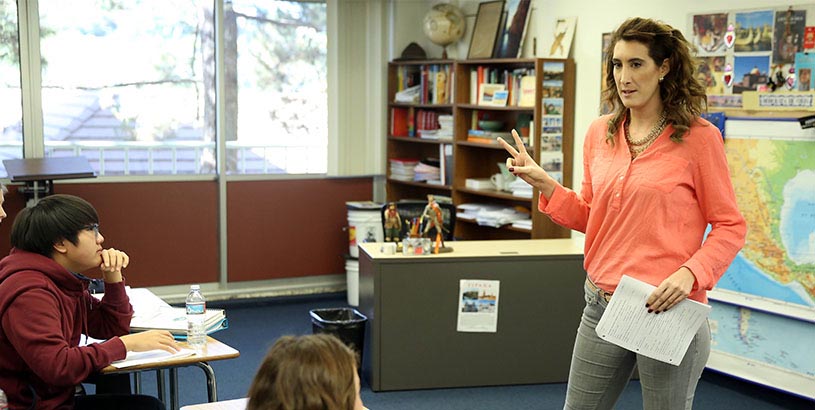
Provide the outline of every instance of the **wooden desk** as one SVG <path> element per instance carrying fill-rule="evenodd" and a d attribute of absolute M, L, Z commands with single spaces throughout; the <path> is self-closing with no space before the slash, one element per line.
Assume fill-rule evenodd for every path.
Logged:
<path fill-rule="evenodd" d="M 212 402 L 217 402 L 217 385 L 214 371 L 208 362 L 236 358 L 240 355 L 239 351 L 209 336 L 206 345 L 199 354 L 161 362 L 135 366 L 120 369 L 110 366 L 102 370 L 102 374 L 118 374 L 157 370 L 157 387 L 159 398 L 166 405 L 163 370 L 169 369 L 170 410 L 179 410 L 178 395 L 178 386 L 177 369 L 181 367 L 196 366 L 203 370 L 207 378 L 208 400 Z M 187 347 L 186 342 L 180 342 L 180 346 Z M 137 382 L 137 393 L 140 388 Z"/>
<path fill-rule="evenodd" d="M 187 406 L 182 407 L 181 410 L 246 410 L 247 400 L 248 399 L 244 398 L 231 400 L 218 402 L 213 402 L 204 404 L 200 404 Z"/>
<path fill-rule="evenodd" d="M 363 356 L 363 371 L 374 391 L 475 386 L 562 382 L 567 380 L 572 350 L 584 303 L 583 242 L 575 239 L 471 241 L 447 242 L 455 251 L 437 255 L 409 256 L 383 254 L 378 243 L 360 243 L 359 265 L 360 277 L 360 309 L 369 319 Z M 476 333 L 456 332 L 460 279 L 499 280 L 498 323 L 496 333 Z"/>

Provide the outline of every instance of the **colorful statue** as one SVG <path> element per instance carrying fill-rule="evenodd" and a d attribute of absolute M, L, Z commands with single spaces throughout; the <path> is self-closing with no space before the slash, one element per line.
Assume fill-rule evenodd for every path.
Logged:
<path fill-rule="evenodd" d="M 436 233 L 435 242 L 435 253 L 438 253 L 439 246 L 444 247 L 443 239 L 444 231 L 443 216 L 442 211 L 432 195 L 427 195 L 428 203 L 422 214 L 422 219 L 424 223 L 425 218 L 428 218 L 423 233 L 426 237 L 431 228 L 435 228 Z"/>
<path fill-rule="evenodd" d="M 401 238 L 400 238 L 402 226 L 402 222 L 395 203 L 389 203 L 384 213 L 384 234 L 386 242 L 399 242 Z"/>

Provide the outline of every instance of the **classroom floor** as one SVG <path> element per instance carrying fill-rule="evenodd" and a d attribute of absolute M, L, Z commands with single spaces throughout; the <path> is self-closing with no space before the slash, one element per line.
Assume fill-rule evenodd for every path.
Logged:
<path fill-rule="evenodd" d="M 271 344 L 280 336 L 288 334 L 306 334 L 312 331 L 309 309 L 347 307 L 344 293 L 247 301 L 211 302 L 210 307 L 226 308 L 230 328 L 213 335 L 218 339 L 238 349 L 242 353 L 238 359 L 211 363 L 217 377 L 219 401 L 244 397 L 257 367 Z M 454 410 L 493 409 L 562 409 L 566 388 L 564 383 L 532 385 L 424 390 L 374 393 L 363 379 L 362 392 L 363 403 L 372 410 Z M 815 408 L 815 402 L 707 370 L 698 385 L 694 408 L 724 410 L 790 410 Z M 180 405 L 207 402 L 204 374 L 198 368 L 181 368 L 179 372 Z M 631 381 L 618 402 L 617 409 L 642 409 L 640 387 L 638 381 Z M 148 373 L 141 376 L 145 394 L 156 394 L 154 373 Z"/>

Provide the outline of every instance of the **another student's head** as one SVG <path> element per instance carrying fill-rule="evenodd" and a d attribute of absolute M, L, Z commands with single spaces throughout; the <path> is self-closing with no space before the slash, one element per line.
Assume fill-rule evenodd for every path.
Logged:
<path fill-rule="evenodd" d="M 248 393 L 249 400 L 246 410 L 363 410 L 363 406 L 359 394 L 360 389 L 356 354 L 334 336 L 323 334 L 300 336 L 285 336 L 276 341 L 267 354 L 257 372 Z"/>
<path fill-rule="evenodd" d="M 0 221 L 1 221 L 6 218 L 7 215 L 3 207 L 3 205 L 5 201 L 4 197 L 7 192 L 8 192 L 7 188 L 4 184 L 0 183 Z"/>
<path fill-rule="evenodd" d="M 56 260 L 63 257 L 68 259 L 69 266 L 65 266 L 76 273 L 99 265 L 101 258 L 98 253 L 101 249 L 101 244 L 104 239 L 98 232 L 98 214 L 91 204 L 79 197 L 68 195 L 56 194 L 41 199 L 32 207 L 24 208 L 15 218 L 11 232 L 11 245 L 15 248 L 43 255 Z"/>

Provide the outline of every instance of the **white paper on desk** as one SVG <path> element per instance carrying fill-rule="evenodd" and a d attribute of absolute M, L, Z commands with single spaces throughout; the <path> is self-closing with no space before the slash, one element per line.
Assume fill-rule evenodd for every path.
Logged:
<path fill-rule="evenodd" d="M 123 368 L 146 364 L 158 363 L 172 359 L 175 359 L 190 356 L 195 354 L 194 350 L 184 348 L 175 353 L 171 353 L 160 349 L 140 352 L 127 352 L 127 355 L 125 359 L 111 363 L 111 366 L 118 368 Z"/>
<path fill-rule="evenodd" d="M 600 338 L 634 352 L 678 367 L 694 336 L 709 314 L 711 307 L 693 300 L 685 299 L 670 309 L 659 314 L 648 313 L 645 305 L 649 295 L 657 288 L 624 274 L 596 328 L 596 332 Z"/>

